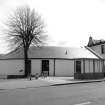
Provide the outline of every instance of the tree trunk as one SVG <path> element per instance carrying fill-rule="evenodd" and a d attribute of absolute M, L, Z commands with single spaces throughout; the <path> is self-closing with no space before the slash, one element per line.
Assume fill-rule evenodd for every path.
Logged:
<path fill-rule="evenodd" d="M 24 50 L 24 63 L 25 75 L 24 73 L 25 77 L 27 77 L 29 76 L 28 65 L 28 51 L 25 47 Z"/>

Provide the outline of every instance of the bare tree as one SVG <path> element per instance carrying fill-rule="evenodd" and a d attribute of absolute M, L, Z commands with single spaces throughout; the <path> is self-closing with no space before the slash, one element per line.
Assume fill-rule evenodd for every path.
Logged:
<path fill-rule="evenodd" d="M 19 48 L 23 47 L 24 51 L 24 61 L 25 67 L 24 65 L 25 69 L 25 77 L 27 77 L 30 73 L 30 68 L 28 66 L 29 59 L 28 58 L 28 51 L 29 49 L 31 44 L 35 44 L 33 45 L 38 46 L 41 44 L 43 44 L 43 40 L 44 40 L 46 36 L 42 33 L 44 33 L 44 26 L 43 22 L 41 18 L 34 10 L 34 9 L 32 10 L 27 6 L 23 7 L 20 7 L 15 10 L 12 15 L 10 15 L 6 23 L 7 28 L 6 31 L 7 36 L 10 43 L 15 46 L 15 50 L 19 49 Z"/>

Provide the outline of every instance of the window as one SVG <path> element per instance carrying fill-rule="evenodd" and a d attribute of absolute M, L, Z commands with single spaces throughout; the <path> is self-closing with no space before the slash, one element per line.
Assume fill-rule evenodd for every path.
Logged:
<path fill-rule="evenodd" d="M 101 53 L 104 54 L 105 53 L 104 49 L 104 45 L 101 45 Z"/>

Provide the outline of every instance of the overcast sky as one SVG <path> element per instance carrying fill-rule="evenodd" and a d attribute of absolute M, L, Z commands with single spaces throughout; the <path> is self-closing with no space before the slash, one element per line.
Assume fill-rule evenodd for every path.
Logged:
<path fill-rule="evenodd" d="M 5 22 L 5 19 L 10 12 L 10 11 L 14 10 L 17 6 L 25 5 L 28 4 L 31 8 L 35 8 L 36 11 L 41 15 L 44 20 L 46 25 L 46 30 L 48 31 L 47 35 L 48 34 L 51 40 L 49 41 L 51 45 L 67 46 L 74 47 L 78 47 L 87 45 L 89 37 L 90 36 L 91 36 L 95 39 L 105 39 L 105 0 L 0 0 L 0 24 L 4 22 L 3 21 Z M 2 53 L 4 51 L 5 47 L 2 43 L 5 42 L 2 40 L 0 43 L 2 47 L 0 47 Z"/>

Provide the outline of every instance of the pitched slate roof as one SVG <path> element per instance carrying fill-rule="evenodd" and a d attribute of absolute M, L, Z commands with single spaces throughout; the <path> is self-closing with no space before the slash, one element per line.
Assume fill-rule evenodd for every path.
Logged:
<path fill-rule="evenodd" d="M 97 59 L 99 58 L 87 49 L 85 48 L 76 48 L 62 47 L 46 46 L 47 47 L 43 46 L 45 47 L 31 47 L 28 53 L 29 58 L 33 58 L 31 59 L 36 58 L 56 58 L 71 59 L 86 58 L 93 59 Z M 24 57 L 23 50 L 21 49 L 18 50 L 5 55 L 0 56 L 0 59 L 23 59 Z"/>
<path fill-rule="evenodd" d="M 91 48 L 86 46 L 86 48 L 99 58 L 102 59 L 103 59 L 103 56 L 96 52 Z"/>

